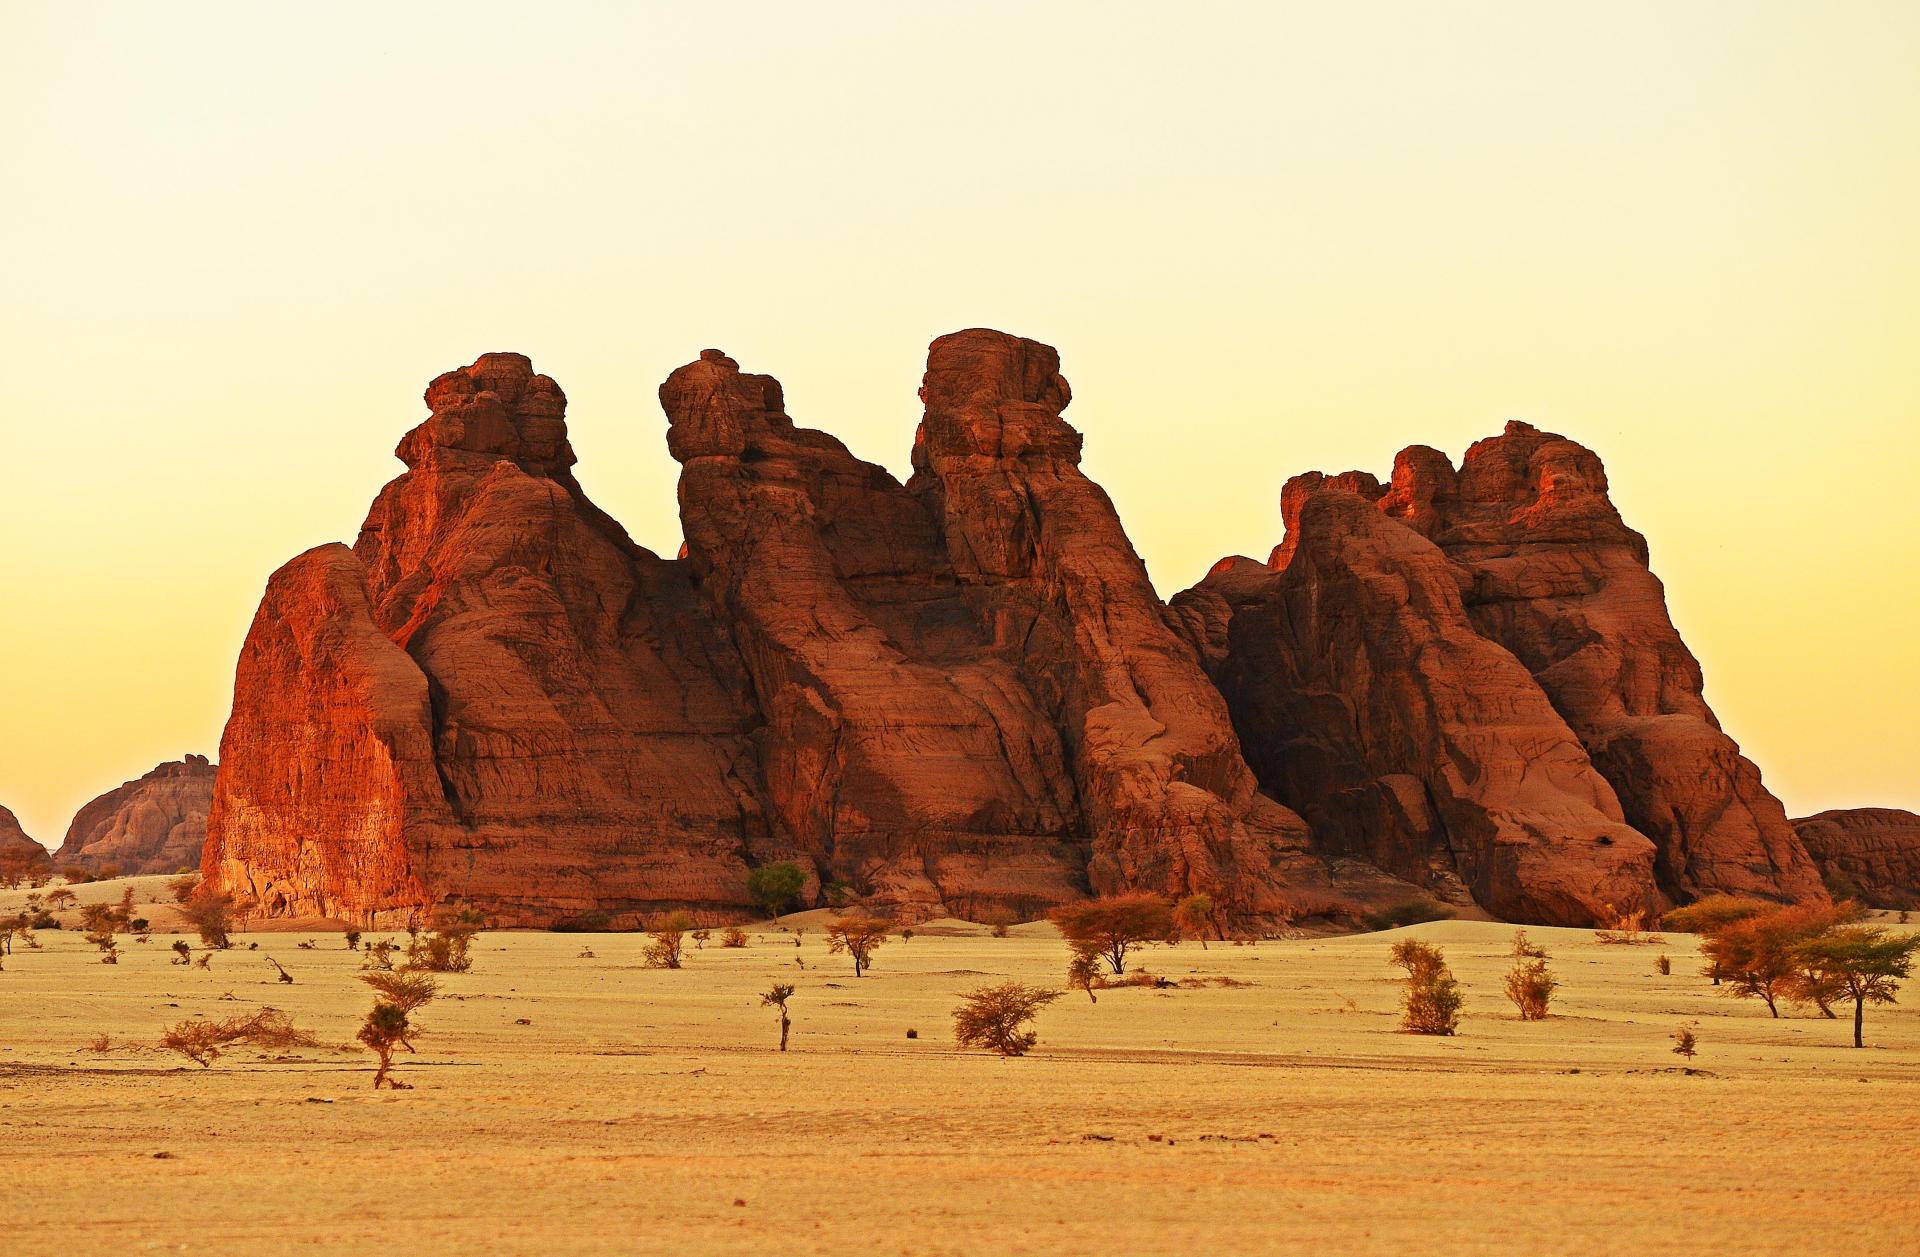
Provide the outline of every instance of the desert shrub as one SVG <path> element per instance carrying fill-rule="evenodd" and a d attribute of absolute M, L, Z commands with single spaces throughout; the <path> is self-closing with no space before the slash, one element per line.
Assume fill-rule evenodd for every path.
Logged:
<path fill-rule="evenodd" d="M 432 1000 L 438 993 L 437 981 L 426 972 L 365 972 L 358 976 L 376 993 L 376 1003 L 367 1016 L 355 1038 L 376 1054 L 378 1065 L 373 1084 L 377 1091 L 383 1084 L 392 1089 L 409 1089 L 391 1076 L 393 1052 L 400 1046 L 413 1053 L 412 1037 L 420 1033 L 410 1020 L 411 1014 Z"/>
<path fill-rule="evenodd" d="M 69 885 L 77 885 L 91 883 L 94 879 L 93 873 L 77 866 L 70 866 L 60 870 L 61 875 Z"/>
<path fill-rule="evenodd" d="M 1697 1047 L 1697 1039 L 1691 1028 L 1681 1027 L 1672 1037 L 1675 1044 L 1673 1052 L 1690 1060 L 1696 1055 Z"/>
<path fill-rule="evenodd" d="M 860 916 L 840 917 L 826 928 L 829 953 L 834 954 L 847 953 L 853 961 L 856 978 L 862 976 L 871 963 L 873 952 L 886 942 L 895 925 L 892 920 Z"/>
<path fill-rule="evenodd" d="M 956 1040 L 961 1046 L 990 1049 L 1005 1057 L 1024 1055 L 1037 1043 L 1037 1031 L 1026 1029 L 1041 1008 L 1061 997 L 1059 992 L 1015 982 L 1009 982 L 977 989 L 964 995 L 961 1004 L 953 1013 Z"/>
<path fill-rule="evenodd" d="M 190 964 L 192 959 L 190 945 L 183 940 L 177 940 L 170 945 L 175 957 L 170 963 L 182 966 Z"/>
<path fill-rule="evenodd" d="M 645 963 L 649 968 L 681 969 L 685 935 L 692 925 L 692 918 L 685 911 L 674 911 L 655 918 L 648 931 L 653 941 L 645 950 Z"/>
<path fill-rule="evenodd" d="M 232 922 L 233 902 L 231 896 L 207 891 L 204 887 L 197 887 L 181 905 L 180 910 L 183 918 L 197 933 L 203 945 L 213 949 L 228 949 L 231 945 L 230 933 Z"/>
<path fill-rule="evenodd" d="M 1452 918 L 1454 910 L 1431 899 L 1415 898 L 1365 915 L 1363 920 L 1370 931 L 1381 931 Z"/>
<path fill-rule="evenodd" d="M 1632 945 L 1663 942 L 1664 938 L 1650 931 L 1652 911 L 1645 906 L 1626 909 L 1619 909 L 1608 903 L 1603 905 L 1600 915 L 1601 926 L 1595 932 L 1596 941 L 1606 944 Z"/>
<path fill-rule="evenodd" d="M 696 950 L 703 950 L 705 944 L 711 937 L 711 930 L 706 928 L 693 930 L 691 936 L 695 942 Z"/>
<path fill-rule="evenodd" d="M 781 861 L 759 866 L 750 871 L 748 877 L 748 894 L 765 911 L 769 918 L 777 917 L 797 896 L 805 884 L 805 872 L 797 862 Z"/>
<path fill-rule="evenodd" d="M 1452 1035 L 1457 1028 L 1464 997 L 1439 948 L 1412 938 L 1393 944 L 1389 961 L 1406 972 L 1406 990 L 1403 996 L 1403 1028 L 1415 1033 L 1434 1035 Z"/>
<path fill-rule="evenodd" d="M 394 1004 L 404 1012 L 411 1013 L 432 1000 L 438 993 L 438 981 L 427 973 L 415 971 L 384 971 L 363 973 L 357 976 L 383 1001 Z"/>
<path fill-rule="evenodd" d="M 1505 978 L 1505 989 L 1523 1021 L 1538 1021 L 1546 1018 L 1551 997 L 1558 984 L 1548 971 L 1546 957 L 1517 957 Z"/>
<path fill-rule="evenodd" d="M 1049 915 L 1076 953 L 1083 949 L 1104 959 L 1116 975 L 1124 973 L 1128 955 L 1148 941 L 1167 938 L 1173 929 L 1171 905 L 1163 898 L 1145 891 L 1059 907 Z"/>
<path fill-rule="evenodd" d="M 355 929 L 350 929 L 344 932 L 344 941 L 348 950 L 358 950 L 362 937 L 361 931 Z"/>
<path fill-rule="evenodd" d="M 483 927 L 485 918 L 479 911 L 470 907 L 456 905 L 439 910 L 425 934 L 410 926 L 407 967 L 434 972 L 468 972 L 471 968 L 471 942 Z"/>
<path fill-rule="evenodd" d="M 1656 970 L 1660 975 L 1665 976 L 1670 975 L 1671 971 L 1671 959 L 1664 953 L 1656 957 L 1655 966 Z"/>
<path fill-rule="evenodd" d="M 227 1049 L 238 1043 L 249 1043 L 260 1047 L 281 1049 L 318 1046 L 318 1040 L 310 1034 L 295 1027 L 287 1014 L 277 1009 L 262 1008 L 254 1013 L 216 1021 L 202 1018 L 184 1020 L 166 1029 L 159 1042 L 163 1049 L 177 1052 L 204 1068 L 208 1068 Z"/>
<path fill-rule="evenodd" d="M 721 938 L 721 947 L 726 948 L 742 948 L 747 947 L 748 937 L 744 929 L 738 926 L 729 926 L 723 932 Z"/>
<path fill-rule="evenodd" d="M 397 949 L 396 943 L 390 939 L 381 939 L 367 944 L 363 953 L 362 969 L 372 971 L 391 971 L 394 967 L 394 954 Z"/>
<path fill-rule="evenodd" d="M 1661 921 L 1665 928 L 1681 933 L 1710 934 L 1727 925 L 1771 910 L 1775 905 L 1765 901 L 1737 895 L 1717 894 L 1703 897 L 1688 905 L 1669 911 Z"/>
<path fill-rule="evenodd" d="M 795 987 L 788 983 L 776 983 L 760 997 L 762 1006 L 778 1008 L 780 1031 L 779 1050 L 785 1053 L 788 1049 L 790 1022 L 787 1001 L 795 992 Z"/>
<path fill-rule="evenodd" d="M 1097 1004 L 1096 988 L 1102 985 L 1100 959 L 1097 953 L 1091 950 L 1074 950 L 1067 969 L 1068 986 L 1072 989 L 1079 989 L 1086 992 L 1090 1001 Z"/>
<path fill-rule="evenodd" d="M 1010 925 L 1005 922 L 994 922 L 989 929 L 990 936 L 997 939 L 1004 939 L 1010 937 Z"/>
<path fill-rule="evenodd" d="M 1535 959 L 1544 960 L 1549 959 L 1549 953 L 1543 946 L 1533 943 L 1523 928 L 1515 931 L 1511 944 L 1510 955 L 1516 959 Z"/>
<path fill-rule="evenodd" d="M 1199 940 L 1205 950 L 1209 933 L 1216 931 L 1215 906 L 1211 896 L 1197 892 L 1182 899 L 1172 908 L 1172 922 L 1178 937 Z"/>

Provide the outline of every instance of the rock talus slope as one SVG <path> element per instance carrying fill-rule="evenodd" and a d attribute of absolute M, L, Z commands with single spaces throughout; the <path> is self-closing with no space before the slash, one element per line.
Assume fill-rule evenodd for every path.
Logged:
<path fill-rule="evenodd" d="M 207 818 L 217 771 L 205 756 L 188 754 L 183 760 L 164 763 L 142 776 L 96 798 L 77 812 L 55 857 L 59 867 L 78 866 L 96 874 L 109 867 L 124 875 L 172 873 L 198 866 L 205 839 Z"/>

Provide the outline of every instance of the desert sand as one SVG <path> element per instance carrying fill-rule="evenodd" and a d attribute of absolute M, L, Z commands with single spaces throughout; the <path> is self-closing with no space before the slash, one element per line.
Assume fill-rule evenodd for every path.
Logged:
<path fill-rule="evenodd" d="M 1362 936 L 1147 948 L 1138 963 L 1170 979 L 1227 977 L 1247 986 L 1072 992 L 1041 1015 L 1036 1052 L 1015 1061 L 955 1049 L 949 1023 L 958 992 L 1006 976 L 1061 987 L 1066 950 L 1049 925 L 1016 926 L 1005 939 L 963 922 L 932 922 L 882 948 L 868 977 L 826 951 L 818 913 L 753 927 L 748 948 L 689 947 L 682 971 L 645 969 L 643 935 L 483 933 L 471 973 L 443 978 L 443 997 L 416 1015 L 426 1032 L 398 1072 L 415 1090 L 374 1093 L 370 1054 L 347 1045 L 371 1000 L 338 931 L 245 933 L 205 971 L 169 965 L 171 936 L 125 945 L 121 964 L 104 967 L 76 931 L 44 931 L 0 972 L 0 1206 L 10 1250 L 26 1253 L 986 1253 L 1902 1253 L 1920 1246 L 1920 987 L 1867 1015 L 1868 1049 L 1849 1048 L 1849 1023 L 1796 1014 L 1772 1021 L 1761 1004 L 1715 994 L 1686 935 L 1643 946 L 1601 945 L 1589 930 L 1532 928 L 1563 984 L 1549 1021 L 1522 1024 L 1500 990 L 1513 926 L 1457 920 Z M 248 1047 L 203 1070 L 153 1047 L 164 1025 L 190 1015 L 226 1016 L 265 1005 L 283 1009 L 331 1046 L 269 1058 Z M 1441 945 L 1470 998 L 1457 1038 L 1401 1034 L 1389 944 L 1410 934 Z M 775 980 L 794 982 L 792 1051 L 779 1055 L 777 1019 L 757 998 Z M 1670 1051 L 1682 1024 L 1700 1038 L 1691 1064 Z M 141 899 L 163 899 L 165 878 L 139 878 Z M 79 888 L 87 898 L 117 896 L 119 883 Z M 297 981 L 282 985 L 264 955 L 283 963 Z"/>

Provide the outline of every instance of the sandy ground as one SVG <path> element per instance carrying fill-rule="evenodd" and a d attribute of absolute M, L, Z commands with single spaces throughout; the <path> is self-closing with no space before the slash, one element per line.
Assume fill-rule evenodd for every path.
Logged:
<path fill-rule="evenodd" d="M 1008 939 L 949 922 L 885 946 L 867 978 L 827 953 L 816 923 L 802 938 L 761 926 L 747 949 L 690 948 L 683 971 L 644 969 L 641 935 L 483 934 L 472 973 L 444 978 L 444 997 L 417 1015 L 428 1031 L 400 1069 L 414 1091 L 373 1093 L 367 1053 L 331 1047 L 271 1060 L 248 1048 L 204 1071 L 151 1048 L 167 1022 L 275 1005 L 329 1042 L 348 1043 L 370 1000 L 338 933 L 244 935 L 206 971 L 169 965 L 169 936 L 127 945 L 121 964 L 104 967 L 76 933 L 43 931 L 41 951 L 17 950 L 0 976 L 0 1244 L 20 1253 L 827 1253 L 1800 1254 L 1920 1252 L 1920 983 L 1900 1006 L 1869 1010 L 1867 1050 L 1849 1049 L 1847 1022 L 1768 1018 L 1762 1005 L 1716 996 L 1684 935 L 1653 946 L 1602 946 L 1586 931 L 1535 929 L 1564 985 L 1551 1020 L 1521 1024 L 1500 991 L 1512 927 L 1453 921 L 1363 937 L 1148 949 L 1143 965 L 1170 978 L 1228 976 L 1247 987 L 1074 993 L 1043 1013 L 1036 1054 L 1012 1062 L 954 1049 L 949 1017 L 957 992 L 1006 975 L 1059 986 L 1066 951 L 1048 926 L 1019 926 Z M 1399 1034 L 1388 944 L 1409 934 L 1441 944 L 1471 998 L 1460 1036 L 1440 1040 Z M 756 996 L 775 980 L 795 982 L 793 1051 L 776 1053 L 777 1021 Z M 1685 1023 L 1701 1040 L 1690 1076 L 1669 1037 Z M 143 896 L 163 897 L 164 879 L 133 879 Z M 263 954 L 286 964 L 297 982 L 281 985 Z"/>

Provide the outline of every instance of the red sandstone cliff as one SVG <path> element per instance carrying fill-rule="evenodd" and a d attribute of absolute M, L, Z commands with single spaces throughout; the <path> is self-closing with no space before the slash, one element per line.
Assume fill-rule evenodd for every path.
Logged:
<path fill-rule="evenodd" d="M 1835 897 L 1850 897 L 1872 906 L 1903 909 L 1920 908 L 1920 814 L 1892 808 L 1835 809 L 1793 821 L 1797 833 Z"/>
<path fill-rule="evenodd" d="M 747 736 L 756 720 L 737 655 L 698 602 L 685 568 L 645 552 L 587 499 L 571 475 L 561 390 L 517 354 L 492 354 L 429 385 L 430 418 L 405 436 L 397 451 L 409 470 L 382 490 L 352 551 L 336 545 L 309 552 L 275 574 L 242 654 L 204 854 L 207 877 L 261 911 L 353 917 L 398 916 L 448 900 L 474 902 L 504 925 L 606 911 L 625 924 L 665 907 L 732 913 L 746 906 L 747 859 L 766 828 Z"/>
<path fill-rule="evenodd" d="M 1178 895 L 1204 890 L 1230 919 L 1249 921 L 1283 916 L 1285 889 L 1327 884 L 1299 819 L 1256 792 L 1220 698 L 1172 630 L 1107 498 L 1078 471 L 1080 436 L 1058 417 L 1069 396 L 1052 349 L 998 332 L 970 331 L 936 340 L 930 352 L 912 482 L 904 487 L 827 435 L 793 425 L 777 381 L 745 373 L 716 350 L 675 372 L 661 389 L 672 454 L 685 465 L 679 490 L 689 556 L 719 619 L 730 626 L 765 713 L 758 746 L 774 832 L 863 893 L 904 911 L 1026 917 L 1086 893 L 1145 887 Z"/>
<path fill-rule="evenodd" d="M 1433 450 L 1407 450 L 1388 489 L 1364 474 L 1297 477 L 1283 498 L 1287 536 L 1269 564 L 1229 561 L 1169 607 L 1159 601 L 1106 495 L 1082 474 L 1057 354 L 1037 342 L 975 329 L 931 346 L 907 484 L 788 417 L 780 385 L 710 350 L 661 386 L 669 451 L 680 462 L 684 557 L 666 561 L 635 545 L 574 480 L 560 388 L 516 354 L 490 354 L 428 386 L 429 417 L 399 442 L 406 472 L 381 491 L 355 544 L 310 550 L 273 575 L 241 656 L 203 856 L 205 874 L 254 912 L 395 920 L 461 900 L 510 925 L 605 913 L 622 926 L 671 907 L 714 920 L 745 914 L 750 866 L 792 857 L 813 874 L 901 915 L 1030 916 L 1069 898 L 1136 888 L 1211 895 L 1227 921 L 1253 928 L 1286 917 L 1290 898 L 1395 886 L 1357 860 L 1518 919 L 1577 923 L 1620 908 L 1722 888 L 1809 899 L 1822 893 L 1797 837 L 1700 698 L 1699 672 L 1668 620 L 1641 541 L 1614 514 L 1597 460 L 1577 445 L 1518 426 L 1473 448 L 1459 473 Z"/>
<path fill-rule="evenodd" d="M 1512 423 L 1503 436 L 1475 444 L 1458 473 L 1440 452 L 1416 446 L 1399 455 L 1389 488 L 1363 473 L 1295 478 L 1282 498 L 1287 537 L 1264 567 L 1247 560 L 1220 564 L 1201 585 L 1174 600 L 1177 621 L 1227 693 L 1248 756 L 1268 788 L 1308 816 L 1323 846 L 1362 850 L 1407 876 L 1454 867 L 1489 908 L 1523 919 L 1584 921 L 1604 908 L 1725 891 L 1818 901 L 1825 892 L 1780 806 L 1704 704 L 1700 669 L 1672 626 L 1642 538 L 1620 522 L 1596 456 L 1565 439 Z M 1533 874 L 1489 873 L 1524 856 L 1538 863 Z"/>
<path fill-rule="evenodd" d="M 94 873 L 112 867 L 124 875 L 171 873 L 198 866 L 217 769 L 203 756 L 189 755 L 183 760 L 163 763 L 144 775 L 94 799 L 76 814 L 55 857 L 60 867 L 78 866 Z"/>
<path fill-rule="evenodd" d="M 9 885 L 13 879 L 33 874 L 43 874 L 51 871 L 52 865 L 48 851 L 25 833 L 15 815 L 4 806 L 0 806 L 0 886 Z"/>

